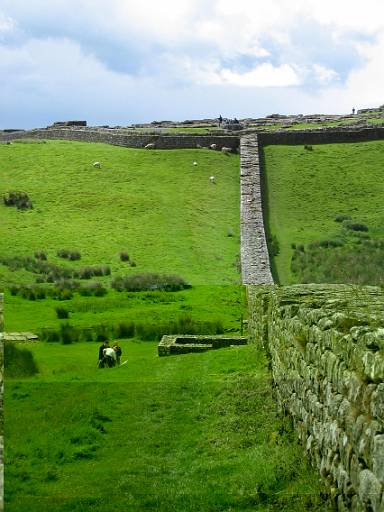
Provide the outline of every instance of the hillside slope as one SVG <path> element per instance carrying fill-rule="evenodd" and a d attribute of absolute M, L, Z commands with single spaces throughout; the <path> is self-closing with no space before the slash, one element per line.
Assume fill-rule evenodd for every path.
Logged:
<path fill-rule="evenodd" d="M 0 205 L 3 228 L 0 239 L 1 256 L 31 255 L 36 251 L 45 250 L 50 261 L 57 262 L 56 252 L 61 249 L 75 249 L 81 252 L 82 264 L 109 264 L 114 272 L 127 271 L 118 258 L 119 251 L 127 251 L 137 266 L 135 271 L 155 271 L 167 273 L 178 273 L 193 284 L 228 284 L 238 280 L 235 264 L 239 248 L 239 157 L 201 149 L 192 150 L 150 151 L 115 147 L 110 145 L 59 141 L 42 143 L 17 143 L 0 146 L 0 196 L 12 190 L 27 192 L 33 202 L 34 210 L 22 211 Z M 2 268 L 0 284 L 8 284 L 9 280 L 17 281 L 17 276 Z M 94 161 L 102 162 L 102 169 L 93 168 Z M 208 182 L 211 175 L 216 175 L 216 185 Z"/>
<path fill-rule="evenodd" d="M 264 146 L 265 186 L 266 190 L 265 199 L 267 226 L 271 235 L 275 235 L 278 241 L 280 252 L 273 260 L 275 276 L 280 284 L 287 284 L 297 282 L 299 277 L 293 274 L 291 268 L 291 261 L 295 246 L 303 245 L 307 249 L 309 244 L 332 240 L 329 245 L 346 244 L 346 249 L 329 250 L 325 243 L 321 254 L 310 254 L 307 258 L 315 257 L 314 266 L 343 266 L 346 261 L 346 254 L 358 244 L 367 240 L 379 240 L 384 238 L 384 210 L 383 206 L 384 188 L 383 172 L 384 162 L 384 141 L 364 142 L 366 143 L 314 145 L 309 150 L 301 146 Z M 344 274 L 335 276 L 327 280 L 328 274 L 326 270 L 319 276 L 320 282 L 349 282 L 350 272 L 346 266 Z M 354 232 L 348 228 L 348 222 L 368 227 L 368 232 Z M 307 277 L 314 280 L 318 277 L 313 269 Z M 349 217 L 347 224 L 340 222 L 343 218 Z M 362 282 L 359 284 L 380 284 L 378 283 Z M 335 260 L 332 265 L 329 255 Z M 336 258 L 338 250 L 341 257 Z M 357 263 L 351 262 L 351 268 Z"/>

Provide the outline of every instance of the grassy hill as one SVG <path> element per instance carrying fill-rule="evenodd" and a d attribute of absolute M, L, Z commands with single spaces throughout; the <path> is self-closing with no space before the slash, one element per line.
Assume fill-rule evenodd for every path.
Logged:
<path fill-rule="evenodd" d="M 34 209 L 23 212 L 0 205 L 4 225 L 8 228 L 1 235 L 1 252 L 3 256 L 26 255 L 45 249 L 50 260 L 57 261 L 56 252 L 60 249 L 78 249 L 82 254 L 81 264 L 109 264 L 114 272 L 127 270 L 118 259 L 119 252 L 125 249 L 137 264 L 136 270 L 182 273 L 193 284 L 227 284 L 238 280 L 234 264 L 238 251 L 239 223 L 239 157 L 206 150 L 139 150 L 98 144 L 58 141 L 49 141 L 44 144 L 20 143 L 0 147 L 1 182 L 0 195 L 12 190 L 21 190 L 28 193 L 33 203 Z M 216 186 L 209 183 L 210 175 L 216 175 Z M 94 161 L 102 162 L 102 169 L 93 168 Z M 228 237 L 229 230 L 234 236 Z"/>
<path fill-rule="evenodd" d="M 0 242 L 1 261 L 6 264 L 0 265 L 0 286 L 7 291 L 6 330 L 30 330 L 46 327 L 60 327 L 55 310 L 59 304 L 69 311 L 72 323 L 83 326 L 134 318 L 144 318 L 155 324 L 160 319 L 169 321 L 186 314 L 204 321 L 212 319 L 224 323 L 227 329 L 239 328 L 241 298 L 238 263 L 239 245 L 239 157 L 206 150 L 145 150 L 116 147 L 108 145 L 59 141 L 49 141 L 42 143 L 18 143 L 0 146 L 1 197 L 14 190 L 26 192 L 32 201 L 33 209 L 23 211 L 0 204 L 2 227 Z M 34 254 L 44 252 L 50 264 L 79 271 L 88 265 L 109 268 L 111 275 L 91 279 L 109 290 L 107 296 L 83 298 L 76 293 L 62 304 L 52 299 L 27 300 L 7 292 L 11 285 L 34 285 L 42 277 L 22 266 L 14 269 L 12 263 L 18 257 L 34 258 Z M 132 296 L 109 289 L 111 279 L 117 276 L 130 275 L 146 272 L 178 275 L 194 287 L 173 297 L 159 293 Z M 56 256 L 61 249 L 80 253 L 81 260 L 69 261 Z M 120 261 L 120 253 L 128 254 L 128 261 Z M 92 165 L 96 160 L 102 163 L 101 170 Z M 216 185 L 208 182 L 211 175 L 216 176 Z M 43 283 L 40 287 L 51 288 L 55 285 Z M 228 303 L 232 306 L 236 303 L 236 312 L 227 307 Z"/>
<path fill-rule="evenodd" d="M 308 150 L 301 146 L 268 146 L 264 148 L 267 224 L 269 234 L 277 236 L 280 252 L 273 260 L 275 276 L 280 284 L 299 282 L 355 282 L 361 284 L 383 284 L 380 279 L 384 254 L 384 211 L 383 206 L 384 184 L 383 179 L 384 141 L 349 144 L 312 145 Z"/>

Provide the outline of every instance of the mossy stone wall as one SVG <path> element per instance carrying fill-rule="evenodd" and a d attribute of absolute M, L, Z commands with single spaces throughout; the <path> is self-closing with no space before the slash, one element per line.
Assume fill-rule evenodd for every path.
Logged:
<path fill-rule="evenodd" d="M 249 339 L 266 347 L 270 355 L 275 395 L 281 410 L 291 415 L 298 434 L 313 462 L 327 481 L 341 511 L 345 510 L 382 512 L 384 507 L 384 291 L 378 288 L 342 285 L 297 285 L 288 287 L 268 286 L 248 286 L 250 319 L 249 324 Z"/>

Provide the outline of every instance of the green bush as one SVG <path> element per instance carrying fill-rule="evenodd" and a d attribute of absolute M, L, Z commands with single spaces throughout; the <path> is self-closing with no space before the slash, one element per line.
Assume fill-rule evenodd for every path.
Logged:
<path fill-rule="evenodd" d="M 7 195 L 3 197 L 4 204 L 11 207 L 14 206 L 18 209 L 33 209 L 32 201 L 30 199 L 27 193 L 19 191 L 12 191 L 7 193 Z"/>
<path fill-rule="evenodd" d="M 69 318 L 69 314 L 68 310 L 62 307 L 57 307 L 55 308 L 56 314 L 58 319 L 65 319 Z"/>
<path fill-rule="evenodd" d="M 359 231 L 366 232 L 370 229 L 365 224 L 357 223 L 356 222 L 344 221 L 343 223 L 343 227 L 349 230 L 354 231 Z"/>
<path fill-rule="evenodd" d="M 70 344 L 79 340 L 79 334 L 76 328 L 70 324 L 69 323 L 65 323 L 60 326 L 60 340 L 62 344 Z"/>
<path fill-rule="evenodd" d="M 34 257 L 39 260 L 46 261 L 47 259 L 47 254 L 43 251 L 37 251 L 34 253 Z"/>
<path fill-rule="evenodd" d="M 72 261 L 79 260 L 81 259 L 81 255 L 79 251 L 76 250 L 60 249 L 61 250 L 57 251 L 57 256 L 62 258 L 67 259 Z"/>
<path fill-rule="evenodd" d="M 130 260 L 129 254 L 127 252 L 123 251 L 121 252 L 120 252 L 119 256 L 121 261 L 125 262 L 129 262 Z"/>
<path fill-rule="evenodd" d="M 17 378 L 24 377 L 29 377 L 35 375 L 39 370 L 32 353 L 28 350 L 24 348 L 20 348 L 13 343 L 6 342 L 4 345 L 4 364 L 5 376 Z"/>
<path fill-rule="evenodd" d="M 127 322 L 120 322 L 117 327 L 115 333 L 116 337 L 119 338 L 132 338 L 135 334 L 135 326 L 134 322 L 130 321 L 125 321 Z"/>
<path fill-rule="evenodd" d="M 343 214 L 339 214 L 334 218 L 335 222 L 339 222 L 340 223 L 342 222 L 351 220 L 351 217 L 348 215 Z"/>

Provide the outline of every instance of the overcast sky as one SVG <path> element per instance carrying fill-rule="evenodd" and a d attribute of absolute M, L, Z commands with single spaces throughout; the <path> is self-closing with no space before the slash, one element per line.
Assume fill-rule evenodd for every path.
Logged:
<path fill-rule="evenodd" d="M 384 104 L 384 0 L 212 0 L 0 0 L 0 128 L 45 126 L 59 120 L 86 119 L 90 125 L 105 124 L 120 125 L 157 120 L 179 120 L 218 117 L 256 117 L 276 113 L 348 113 L 353 109 Z"/>

